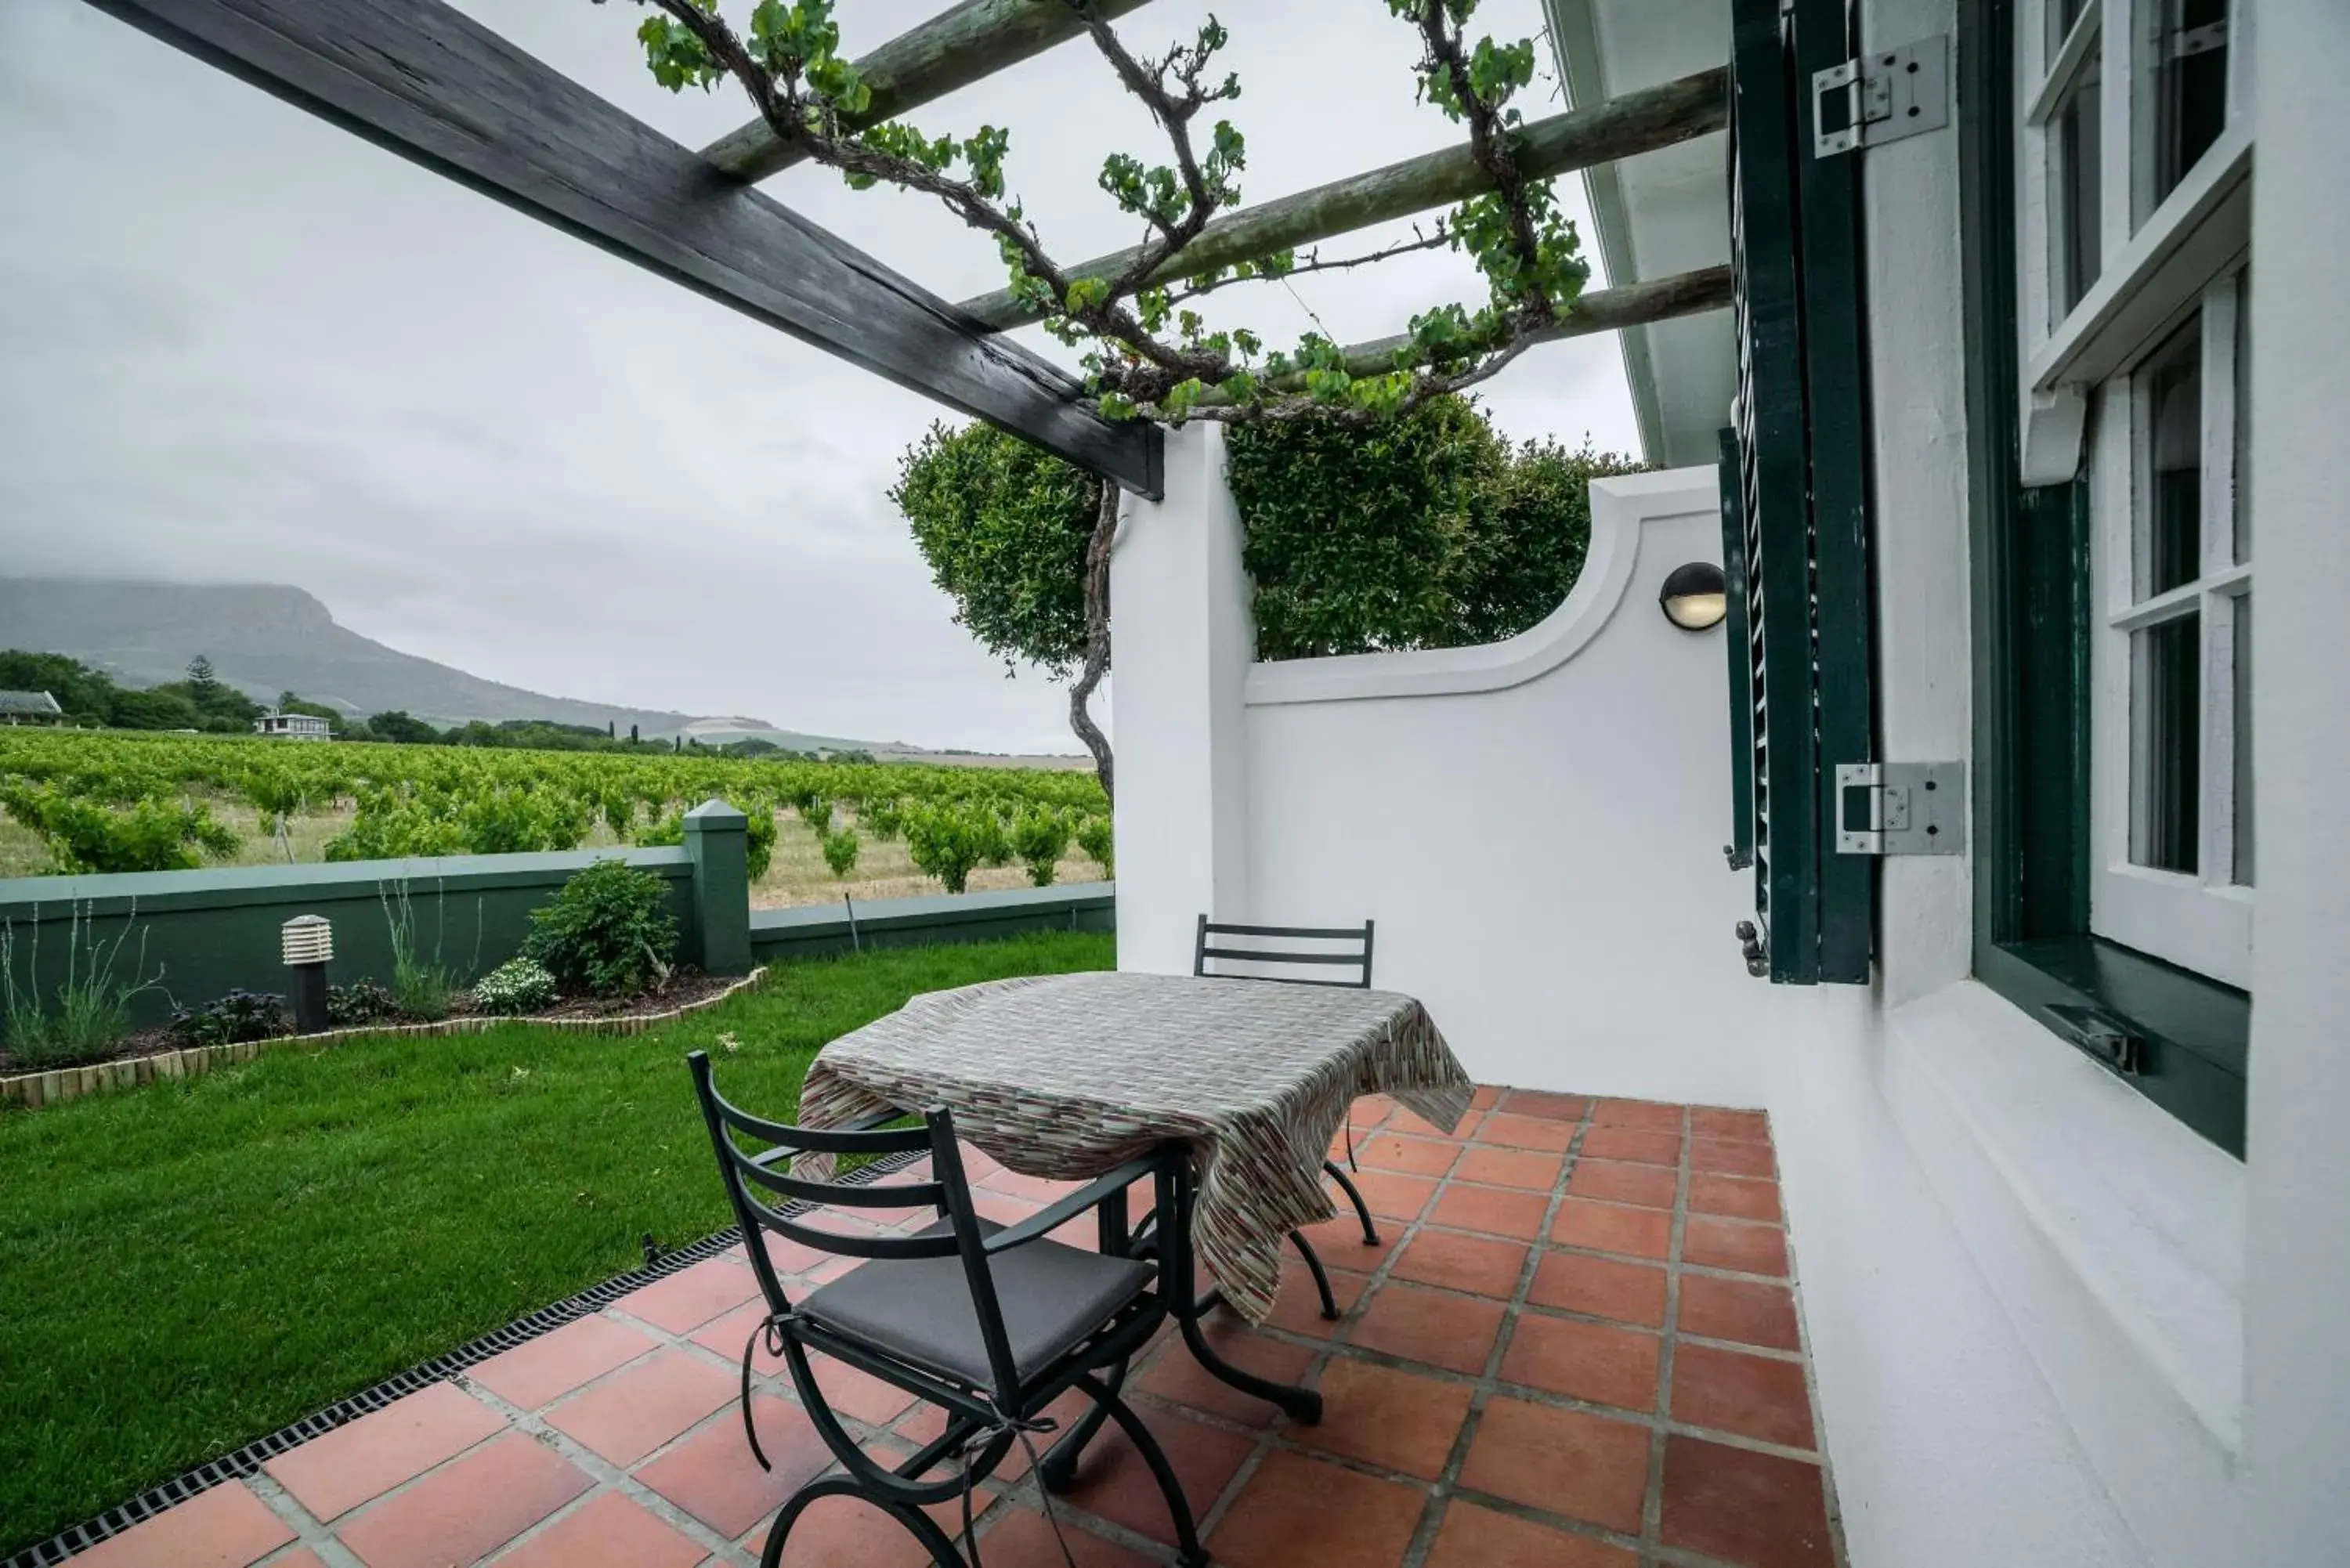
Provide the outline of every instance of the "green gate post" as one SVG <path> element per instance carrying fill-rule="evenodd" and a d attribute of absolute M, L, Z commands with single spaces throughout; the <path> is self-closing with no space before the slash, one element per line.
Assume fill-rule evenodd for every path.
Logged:
<path fill-rule="evenodd" d="M 740 975 L 752 969 L 747 861 L 747 817 L 723 800 L 712 799 L 687 813 L 682 821 L 684 844 L 692 866 L 693 938 L 702 970 L 712 975 Z"/>

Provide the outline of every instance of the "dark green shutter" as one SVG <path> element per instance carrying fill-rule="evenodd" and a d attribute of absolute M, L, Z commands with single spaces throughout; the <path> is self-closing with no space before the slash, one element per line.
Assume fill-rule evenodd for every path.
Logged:
<path fill-rule="evenodd" d="M 1734 0 L 1730 178 L 1739 366 L 1734 429 L 1736 504 L 1725 501 L 1725 568 L 1745 624 L 1730 628 L 1745 649 L 1732 673 L 1733 741 L 1746 749 L 1745 814 L 1732 850 L 1752 849 L 1758 919 L 1772 981 L 1866 982 L 1872 953 L 1875 873 L 1869 858 L 1835 854 L 1835 765 L 1873 760 L 1867 535 L 1866 398 L 1862 317 L 1857 155 L 1813 156 L 1812 74 L 1850 57 L 1853 29 L 1843 0 L 1796 0 L 1783 16 L 1778 0 Z"/>

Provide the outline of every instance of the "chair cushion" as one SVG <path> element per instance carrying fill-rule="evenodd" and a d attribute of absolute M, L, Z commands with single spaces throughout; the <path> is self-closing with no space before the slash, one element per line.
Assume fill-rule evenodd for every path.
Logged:
<path fill-rule="evenodd" d="M 987 1387 L 993 1382 L 962 1258 L 952 1255 L 910 1261 L 872 1260 L 808 1295 L 800 1305 L 802 1314 L 841 1334 L 952 1380 Z M 1107 1257 L 1042 1238 L 988 1257 L 1010 1348 L 1023 1384 L 1093 1333 L 1150 1286 L 1157 1271 L 1149 1262 Z M 943 1219 L 919 1233 L 927 1237 L 949 1232 L 952 1223 Z M 982 1220 L 981 1232 L 992 1237 L 1004 1227 Z"/>

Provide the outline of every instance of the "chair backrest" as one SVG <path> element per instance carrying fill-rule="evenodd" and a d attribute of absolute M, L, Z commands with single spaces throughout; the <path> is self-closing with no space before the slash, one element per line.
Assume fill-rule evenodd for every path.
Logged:
<path fill-rule="evenodd" d="M 1252 978 L 1302 983 L 1367 989 L 1371 985 L 1375 923 L 1367 919 L 1358 928 L 1275 927 L 1212 922 L 1204 912 L 1198 918 L 1194 973 L 1195 977 Z M 1249 965 L 1245 975 L 1210 967 L 1212 963 Z M 1294 967 L 1310 970 L 1308 973 L 1263 972 Z"/>
<path fill-rule="evenodd" d="M 1017 1376 L 951 1114 L 939 1106 L 925 1111 L 920 1127 L 844 1129 L 806 1128 L 760 1118 L 727 1101 L 716 1090 L 707 1053 L 695 1050 L 687 1060 L 751 1265 L 771 1313 L 787 1314 L 792 1307 L 767 1247 L 769 1231 L 823 1251 L 866 1260 L 913 1261 L 960 1255 L 995 1384 L 989 1392 L 1005 1401 L 1016 1397 Z M 792 1162 L 802 1153 L 874 1158 L 928 1151 L 932 1173 L 926 1180 L 852 1181 L 807 1179 L 791 1173 Z M 928 1207 L 951 1222 L 947 1230 L 929 1235 L 843 1232 L 804 1223 L 807 1211 L 802 1205 L 899 1210 Z M 755 1151 L 743 1148 L 736 1135 L 766 1146 Z"/>

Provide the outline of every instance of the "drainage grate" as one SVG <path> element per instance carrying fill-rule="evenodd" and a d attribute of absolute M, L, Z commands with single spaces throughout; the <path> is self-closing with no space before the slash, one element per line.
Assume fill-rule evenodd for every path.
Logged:
<path fill-rule="evenodd" d="M 732 1228 L 660 1255 L 645 1266 L 601 1282 L 342 1399 L 226 1454 L 192 1468 L 92 1518 L 0 1562 L 0 1568 L 51 1568 L 214 1486 L 255 1474 L 265 1461 L 426 1386 L 596 1312 L 639 1288 L 726 1251 L 737 1242 L 740 1231 Z M 843 1183 L 868 1182 L 924 1158 L 924 1150 L 884 1157 L 837 1178 Z M 806 1212 L 816 1206 L 795 1201 L 784 1212 Z"/>

